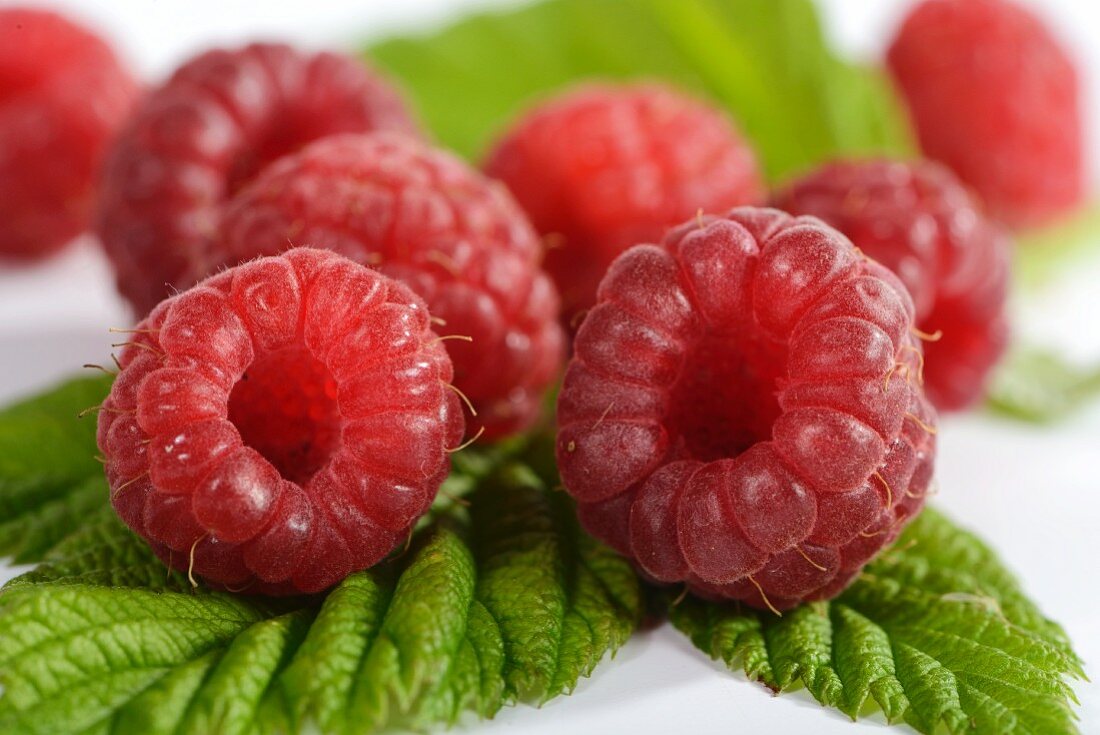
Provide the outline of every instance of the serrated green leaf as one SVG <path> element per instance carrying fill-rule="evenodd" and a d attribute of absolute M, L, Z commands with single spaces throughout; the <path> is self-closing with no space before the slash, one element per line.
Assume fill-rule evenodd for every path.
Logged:
<path fill-rule="evenodd" d="M 765 628 L 765 644 L 773 671 L 774 682 L 781 689 L 788 688 L 800 679 L 819 701 L 831 704 L 839 703 L 844 687 L 840 677 L 833 667 L 834 631 L 829 619 L 827 605 L 807 605 L 792 611 L 787 615 L 786 626 L 781 630 L 774 626 Z"/>
<path fill-rule="evenodd" d="M 643 604 L 635 575 L 620 558 L 579 530 L 572 507 L 562 493 L 541 493 L 542 481 L 528 468 L 513 464 L 505 469 L 473 499 L 470 513 L 479 532 L 471 535 L 476 555 L 484 563 L 478 585 L 478 597 L 503 634 L 506 664 L 503 674 L 508 690 L 522 699 L 546 700 L 571 690 L 579 678 L 588 675 L 606 650 L 616 650 L 631 635 Z"/>
<path fill-rule="evenodd" d="M 874 562 L 845 593 L 832 602 L 803 606 L 780 617 L 733 605 L 713 605 L 689 598 L 670 608 L 670 619 L 702 650 L 779 691 L 803 684 L 820 703 L 834 706 L 856 719 L 872 701 L 892 721 L 904 721 L 921 732 L 984 733 L 1076 733 L 1069 678 L 1084 675 L 1061 627 L 1044 617 L 986 545 L 928 508 L 903 534 L 897 545 Z"/>
<path fill-rule="evenodd" d="M 444 144 L 468 156 L 481 156 L 492 137 L 535 98 L 582 79 L 664 79 L 729 108 L 756 149 L 768 178 L 775 180 L 837 155 L 874 153 L 904 155 L 912 150 L 909 133 L 893 92 L 879 70 L 844 63 L 828 47 L 813 5 L 805 0 L 549 0 L 520 10 L 475 16 L 428 36 L 387 40 L 367 48 L 366 54 L 405 85 L 428 125 Z"/>
<path fill-rule="evenodd" d="M 1061 651 L 1066 661 L 1077 674 L 1084 674 L 1063 627 L 1045 616 L 1036 604 L 1026 595 L 1013 574 L 1001 564 L 995 553 L 975 535 L 959 527 L 933 509 L 926 509 L 906 530 L 894 548 L 881 555 L 863 576 L 873 575 L 900 590 L 916 588 L 954 600 L 984 605 L 1013 624 L 1035 635 Z"/>
<path fill-rule="evenodd" d="M 58 586 L 42 585 L 39 589 L 20 588 L 0 598 L 0 683 L 5 688 L 0 704 L 0 731 L 8 733 L 42 733 L 79 732 L 101 725 L 127 701 L 178 666 L 225 645 L 263 618 L 261 610 L 245 600 L 224 595 L 196 595 L 71 584 Z"/>
<path fill-rule="evenodd" d="M 987 397 L 987 406 L 999 413 L 1037 423 L 1049 423 L 1064 417 L 1100 395 L 1100 365 L 1087 369 L 1072 365 L 1054 353 L 1038 350 L 1019 349 L 1010 353 L 995 372 Z"/>
<path fill-rule="evenodd" d="M 77 417 L 82 411 L 100 404 L 109 390 L 110 380 L 106 376 L 73 380 L 53 390 L 21 402 L 0 411 L 0 557 L 11 556 L 18 563 L 36 562 L 55 544 L 79 526 L 84 516 L 104 501 L 106 493 L 102 467 L 95 459 L 95 416 Z"/>
<path fill-rule="evenodd" d="M 166 570 L 165 566 L 151 554 L 147 545 L 125 527 L 101 497 L 99 508 L 85 516 L 78 531 L 73 532 L 44 555 L 44 559 L 34 570 L 10 581 L 5 589 L 9 591 L 25 585 L 56 584 L 82 584 L 113 587 L 127 587 L 187 591 L 191 586 L 184 575 Z"/>
<path fill-rule="evenodd" d="M 282 698 L 280 705 L 289 715 L 295 731 L 308 722 L 316 722 L 322 729 L 335 730 L 346 720 L 346 712 L 364 654 L 369 648 L 383 620 L 392 590 L 390 580 L 380 580 L 379 575 L 360 574 L 351 576 L 329 594 L 303 644 L 272 694 Z"/>
<path fill-rule="evenodd" d="M 367 733 L 397 726 L 421 729 L 451 723 L 468 710 L 489 718 L 504 705 L 522 700 L 540 702 L 567 691 L 627 639 L 641 618 L 642 598 L 639 582 L 628 564 L 580 532 L 567 499 L 520 465 L 509 464 L 488 474 L 470 495 L 471 513 L 440 517 L 420 534 L 407 554 L 372 570 L 353 575 L 322 600 L 260 600 L 187 588 L 181 575 L 167 573 L 148 549 L 107 512 L 90 518 L 86 526 L 54 547 L 36 570 L 10 582 L 0 593 L 0 733 L 225 733 L 304 732 L 313 727 L 332 733 Z M 531 610 L 542 610 L 538 628 L 522 618 Z"/>

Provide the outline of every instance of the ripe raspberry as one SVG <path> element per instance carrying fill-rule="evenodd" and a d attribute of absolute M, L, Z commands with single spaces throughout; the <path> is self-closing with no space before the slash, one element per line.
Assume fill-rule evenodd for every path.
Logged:
<path fill-rule="evenodd" d="M 327 588 L 353 571 L 374 565 L 405 539 L 416 519 L 427 510 L 449 468 L 448 448 L 459 443 L 464 428 L 459 400 L 449 386 L 453 367 L 439 339 L 432 333 L 425 304 L 404 285 L 328 251 L 296 249 L 282 256 L 259 259 L 221 273 L 160 304 L 136 329 L 120 360 L 121 370 L 100 412 L 98 439 L 116 512 L 168 565 L 200 575 L 216 586 L 267 594 L 313 593 Z"/>
<path fill-rule="evenodd" d="M 1040 20 L 1019 5 L 1003 0 L 924 0 L 907 17 L 887 53 L 887 63 L 906 98 L 923 150 L 928 156 L 945 163 L 978 192 L 993 215 L 1011 225 L 1021 227 L 1044 222 L 1078 204 L 1083 194 L 1083 138 L 1077 74 L 1071 59 Z"/>
<path fill-rule="evenodd" d="M 139 314 L 145 314 L 171 291 L 187 288 L 207 274 L 202 269 L 207 241 L 217 233 L 221 205 L 265 164 L 313 140 L 336 133 L 392 129 L 414 132 L 414 125 L 395 90 L 355 59 L 330 53 L 308 55 L 281 44 L 253 44 L 237 50 L 214 50 L 201 54 L 180 67 L 162 86 L 150 93 L 111 149 L 106 167 L 97 229 L 116 270 L 119 289 Z"/>
<path fill-rule="evenodd" d="M 776 196 L 775 206 L 795 215 L 815 215 L 847 235 L 863 252 L 893 270 L 907 287 L 915 303 L 915 323 L 924 333 L 942 332 L 942 337 L 925 345 L 924 379 L 927 396 L 941 410 L 959 409 L 975 403 L 982 395 L 990 372 L 1005 350 L 1008 329 L 1005 309 L 1009 276 L 1009 244 L 1004 234 L 984 217 L 975 201 L 948 170 L 934 163 L 907 163 L 880 161 L 838 162 L 824 166 L 793 183 Z"/>
<path fill-rule="evenodd" d="M 108 140 L 129 112 L 137 95 L 137 85 L 106 43 L 91 32 L 54 13 L 17 7 L 0 9 L 0 255 L 31 259 L 58 250 L 87 228 L 95 196 L 97 176 Z"/>
<path fill-rule="evenodd" d="M 587 85 L 535 108 L 500 142 L 486 164 L 487 173 L 506 182 L 550 245 L 545 265 L 562 295 L 564 317 L 570 321 L 594 303 L 597 285 L 614 257 L 637 242 L 656 242 L 669 227 L 701 211 L 719 211 L 738 204 L 755 204 L 763 198 L 763 185 L 752 150 L 726 116 L 717 109 L 668 88 L 653 85 L 635 86 Z"/>
<path fill-rule="evenodd" d="M 708 216 L 671 230 L 662 245 L 638 245 L 617 258 L 600 284 L 596 305 L 580 327 L 559 399 L 557 453 L 563 482 L 579 503 L 581 521 L 588 530 L 631 558 L 651 577 L 662 582 L 684 581 L 697 593 L 780 609 L 837 594 L 922 506 L 935 455 L 934 414 L 913 379 L 920 347 L 910 333 L 914 308 L 904 287 L 886 268 L 861 256 L 844 236 L 811 217 L 794 218 L 772 209 L 736 208 L 724 217 Z"/>
<path fill-rule="evenodd" d="M 377 265 L 381 271 L 406 283 L 427 302 L 432 314 L 442 320 L 441 333 L 471 337 L 473 341 L 449 340 L 447 346 L 455 366 L 455 385 L 471 399 L 490 438 L 529 426 L 539 411 L 541 396 L 561 368 L 564 336 L 557 321 L 558 301 L 552 282 L 538 267 L 539 243 L 536 235 L 504 187 L 489 181 L 454 157 L 395 133 L 331 136 L 271 165 L 235 197 L 224 216 L 223 233 L 210 268 L 280 251 L 291 241 L 331 249 L 360 262 Z"/>

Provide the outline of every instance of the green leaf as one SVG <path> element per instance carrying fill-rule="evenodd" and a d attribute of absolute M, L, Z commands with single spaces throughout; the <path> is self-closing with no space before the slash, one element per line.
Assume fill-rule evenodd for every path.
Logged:
<path fill-rule="evenodd" d="M 51 391 L 19 403 L 0 411 L 0 557 L 11 555 L 18 564 L 38 561 L 48 549 L 80 525 L 85 515 L 106 500 L 106 490 L 102 467 L 96 460 L 95 434 L 96 422 L 94 414 L 79 419 L 78 414 L 101 403 L 110 388 L 109 377 L 72 380 Z"/>
<path fill-rule="evenodd" d="M 477 596 L 503 633 L 507 665 L 503 672 L 506 688 L 522 698 L 544 701 L 572 689 L 579 677 L 588 676 L 606 650 L 615 650 L 629 638 L 643 603 L 634 572 L 620 557 L 579 530 L 572 506 L 562 493 L 550 494 L 534 492 L 543 483 L 529 469 L 515 464 L 503 469 L 495 484 L 472 498 L 471 512 L 474 528 L 481 531 L 472 535 L 475 552 L 484 561 Z"/>
<path fill-rule="evenodd" d="M 102 468 L 86 448 L 95 446 L 96 421 L 93 414 L 81 420 L 77 416 L 86 409 L 98 406 L 107 395 L 112 381 L 107 375 L 70 380 L 47 392 L 12 405 L 0 411 L 0 478 L 36 477 L 45 474 L 58 478 L 77 479 L 101 472 Z"/>
<path fill-rule="evenodd" d="M 689 598 L 669 608 L 671 620 L 698 648 L 779 692 L 801 684 L 820 702 L 856 718 L 873 702 L 891 722 L 904 721 L 920 732 L 985 733 L 1076 733 L 1071 701 L 1075 701 L 1067 678 L 1083 676 L 1081 664 L 1061 627 L 1044 617 L 986 545 L 933 510 L 927 510 L 906 530 L 895 547 L 870 565 L 852 586 L 833 602 L 805 605 L 779 617 L 733 605 L 716 605 Z"/>
<path fill-rule="evenodd" d="M 1087 370 L 1070 364 L 1057 354 L 1040 350 L 1021 349 L 1009 354 L 994 375 L 987 398 L 988 406 L 999 413 L 1037 423 L 1049 423 L 1061 419 L 1100 395 L 1100 365 Z"/>
<path fill-rule="evenodd" d="M 10 581 L 6 589 L 46 584 L 81 584 L 110 587 L 128 587 L 182 591 L 189 591 L 191 586 L 184 575 L 167 571 L 165 567 L 150 551 L 146 543 L 127 529 L 108 505 L 101 498 L 99 508 L 85 516 L 78 530 L 73 532 L 44 555 L 43 561 L 33 570 Z"/>
<path fill-rule="evenodd" d="M 642 592 L 630 565 L 580 532 L 565 494 L 551 492 L 532 471 L 509 462 L 488 473 L 469 496 L 471 510 L 442 516 L 419 534 L 408 553 L 374 569 L 351 576 L 323 599 L 264 600 L 191 589 L 179 574 L 168 574 L 147 548 L 105 510 L 52 549 L 37 569 L 12 581 L 0 593 L 0 733 L 221 733 L 302 732 L 366 733 L 399 726 L 419 729 L 455 722 L 466 710 L 488 718 L 506 704 L 521 701 L 541 702 L 568 691 L 629 637 L 641 617 Z"/>
<path fill-rule="evenodd" d="M 468 156 L 479 156 L 510 119 L 539 97 L 582 79 L 663 79 L 711 99 L 730 110 L 755 147 L 768 177 L 773 181 L 839 154 L 880 153 L 907 155 L 912 149 L 909 133 L 893 93 L 880 71 L 843 62 L 828 48 L 815 9 L 807 0 L 551 0 L 509 12 L 474 16 L 428 36 L 386 40 L 365 50 L 370 59 L 404 83 L 428 126 L 444 144 Z"/>
<path fill-rule="evenodd" d="M 1100 202 L 1094 201 L 1082 206 L 1061 220 L 1037 229 L 1028 230 L 1018 234 L 1015 264 L 1015 275 L 1018 282 L 1031 289 L 1038 289 L 1050 284 L 1071 264 L 1078 262 L 1087 256 L 1095 257 L 1100 251 Z"/>

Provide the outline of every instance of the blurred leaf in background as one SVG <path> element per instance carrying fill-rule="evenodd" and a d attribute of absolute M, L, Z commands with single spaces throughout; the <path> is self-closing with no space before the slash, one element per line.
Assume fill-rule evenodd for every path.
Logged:
<path fill-rule="evenodd" d="M 826 159 L 843 154 L 908 154 L 913 150 L 904 115 L 886 77 L 877 69 L 844 62 L 827 46 L 814 4 L 809 0 L 550 0 L 514 11 L 474 16 L 429 36 L 388 40 L 366 48 L 368 57 L 404 84 L 427 125 L 443 144 L 477 160 L 509 121 L 541 96 L 585 78 L 665 80 L 718 102 L 729 110 L 755 146 L 769 180 L 776 181 Z"/>
<path fill-rule="evenodd" d="M 404 84 L 425 122 L 441 143 L 477 161 L 511 120 L 543 96 L 585 79 L 660 79 L 715 101 L 730 111 L 754 145 L 768 178 L 774 183 L 833 157 L 867 155 L 910 156 L 915 149 L 904 111 L 885 73 L 879 67 L 846 62 L 828 46 L 813 0 L 546 0 L 513 11 L 473 16 L 429 35 L 384 40 L 365 49 L 366 55 Z M 1032 420 L 1051 420 L 1100 389 L 1095 380 L 1078 379 L 1048 355 L 1037 368 L 1033 359 L 1011 360 L 1002 369 L 990 403 L 1000 412 Z M 1043 285 L 1100 244 L 1100 208 L 1092 204 L 1059 224 L 1018 234 L 1017 280 L 1027 286 Z"/>
<path fill-rule="evenodd" d="M 1079 261 L 1084 255 L 1100 253 L 1100 200 L 1086 204 L 1067 217 L 1050 225 L 1020 233 L 1017 237 L 1015 272 L 1016 283 L 1030 290 L 1037 290 L 1049 285 L 1069 264 Z"/>
<path fill-rule="evenodd" d="M 1036 423 L 1049 423 L 1064 417 L 1100 393 L 1100 366 L 1089 369 L 1073 365 L 1058 355 L 1044 350 L 1020 347 L 1008 355 L 998 369 L 989 390 L 988 404 L 990 408 L 1001 414 Z"/>

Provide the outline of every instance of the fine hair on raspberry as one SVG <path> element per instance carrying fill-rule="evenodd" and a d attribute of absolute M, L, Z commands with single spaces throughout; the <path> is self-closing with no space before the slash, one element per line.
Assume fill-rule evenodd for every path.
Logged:
<path fill-rule="evenodd" d="M 946 167 L 929 161 L 908 162 L 875 159 L 831 162 L 786 185 L 773 199 L 775 206 L 792 214 L 816 216 L 847 235 L 859 249 L 895 272 L 908 289 L 915 304 L 915 322 L 924 337 L 924 362 L 919 373 L 930 401 L 940 410 L 958 410 L 974 405 L 983 397 L 989 377 L 1006 349 L 1009 329 L 1006 308 L 1009 288 L 1011 243 L 1003 229 L 986 217 L 980 204 Z"/>
<path fill-rule="evenodd" d="M 916 379 L 921 347 L 912 333 L 913 305 L 905 288 L 889 270 L 862 255 L 843 235 L 812 217 L 794 217 L 773 209 L 736 208 L 724 216 L 700 216 L 669 232 L 661 245 L 637 245 L 616 259 L 601 283 L 596 304 L 581 324 L 558 401 L 557 458 L 565 487 L 577 499 L 581 521 L 589 531 L 635 561 L 648 577 L 661 582 L 684 582 L 697 594 L 780 610 L 837 594 L 921 507 L 929 485 L 935 453 L 935 416 Z"/>
<path fill-rule="evenodd" d="M 566 340 L 558 321 L 559 302 L 553 283 L 540 267 L 541 241 L 506 189 L 448 153 L 396 132 L 370 134 L 330 136 L 272 164 L 234 198 L 226 211 L 209 270 L 260 255 L 280 252 L 291 243 L 331 249 L 406 283 L 427 302 L 454 363 L 456 387 L 468 397 L 477 414 L 469 420 L 472 434 L 482 430 L 487 441 L 528 428 L 539 416 L 543 394 L 559 374 Z"/>
<path fill-rule="evenodd" d="M 507 184 L 547 242 L 546 267 L 562 295 L 564 320 L 572 324 L 594 303 L 597 284 L 613 259 L 632 244 L 658 240 L 666 229 L 701 211 L 722 211 L 736 205 L 759 204 L 764 198 L 764 185 L 754 151 L 725 111 L 679 90 L 658 83 L 588 83 L 547 99 L 523 115 L 500 139 L 488 157 L 484 170 Z"/>
<path fill-rule="evenodd" d="M 105 462 L 112 503 L 121 518 L 170 566 L 225 589 L 275 595 L 319 592 L 355 571 L 373 565 L 406 540 L 417 519 L 426 512 L 449 469 L 449 452 L 458 446 L 464 431 L 462 407 L 451 385 L 453 368 L 422 300 L 401 283 L 328 251 L 298 248 L 280 256 L 257 259 L 222 272 L 161 303 L 132 332 L 132 338 L 119 357 L 120 372 L 99 412 L 97 441 Z"/>
<path fill-rule="evenodd" d="M 184 63 L 160 86 L 148 93 L 114 144 L 105 163 L 97 230 L 114 268 L 119 289 L 140 317 L 173 291 L 185 289 L 208 274 L 206 249 L 218 230 L 222 204 L 266 164 L 316 139 L 339 133 L 394 129 L 413 134 L 418 130 L 396 89 L 356 58 L 328 52 L 308 54 L 283 44 L 261 43 L 234 49 L 213 49 Z"/>

